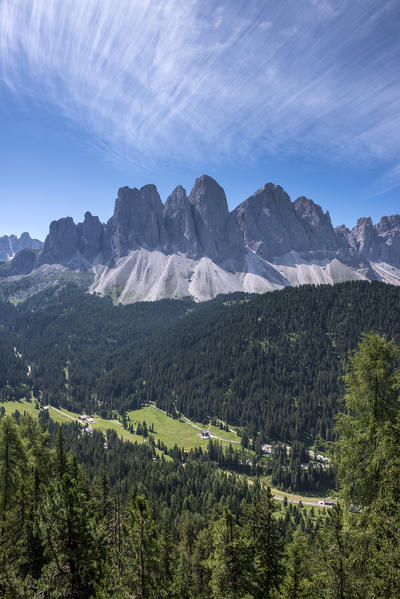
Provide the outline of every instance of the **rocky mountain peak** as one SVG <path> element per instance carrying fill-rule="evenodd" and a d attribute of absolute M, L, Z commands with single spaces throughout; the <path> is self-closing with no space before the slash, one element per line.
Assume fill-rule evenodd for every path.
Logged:
<path fill-rule="evenodd" d="M 5 235 L 0 237 L 0 262 L 8 262 L 19 252 L 24 249 L 39 250 L 43 248 L 43 242 L 36 239 L 32 239 L 28 232 L 23 232 L 19 238 L 15 235 Z"/>
<path fill-rule="evenodd" d="M 331 221 L 330 217 L 329 212 L 324 213 L 321 207 L 312 200 L 304 196 L 299 196 L 293 203 L 295 209 L 298 214 L 301 218 L 307 219 L 308 222 L 314 226 L 318 226 L 322 222 L 324 222 L 331 225 Z"/>
<path fill-rule="evenodd" d="M 394 232 L 400 232 L 400 215 L 395 214 L 388 216 L 383 216 L 380 220 L 375 227 L 376 231 L 379 235 L 383 235 L 390 231 L 390 235 Z"/>
<path fill-rule="evenodd" d="M 20 237 L 20 242 L 23 243 L 30 243 L 38 240 L 33 240 L 28 232 L 23 232 Z M 44 245 L 41 243 L 40 241 L 40 245 Z M 36 249 L 34 248 L 28 248 L 31 249 Z M 27 245 L 26 247 L 28 247 Z"/>
<path fill-rule="evenodd" d="M 165 203 L 164 208 L 164 215 L 169 215 L 175 212 L 183 207 L 184 208 L 187 206 L 188 202 L 186 191 L 183 187 L 184 186 L 178 185 L 172 192 L 168 197 Z"/>
<path fill-rule="evenodd" d="M 400 265 L 400 215 L 391 215 L 382 217 L 378 224 L 374 227 L 380 246 L 380 250 L 379 254 L 381 259 L 390 261 L 391 263 Z"/>
<path fill-rule="evenodd" d="M 211 177 L 207 175 L 203 175 L 196 180 L 188 198 L 188 201 L 192 207 L 192 212 L 195 230 L 200 246 L 204 254 L 215 260 L 219 261 L 225 257 L 226 251 L 226 245 L 229 239 L 229 213 L 227 201 L 225 193 L 222 187 Z"/>
<path fill-rule="evenodd" d="M 354 228 L 362 230 L 362 228 L 367 229 L 372 229 L 373 227 L 373 223 L 371 217 L 361 217 L 357 219 L 356 227 Z"/>
<path fill-rule="evenodd" d="M 308 234 L 310 242 L 310 246 L 313 250 L 322 249 L 326 249 L 333 250 L 337 248 L 338 244 L 337 237 L 333 228 L 330 217 L 329 212 L 324 213 L 321 207 L 312 200 L 301 195 L 293 204 L 296 214 L 302 222 Z"/>
<path fill-rule="evenodd" d="M 226 196 L 222 187 L 211 177 L 207 175 L 203 175 L 197 178 L 188 198 L 189 202 L 203 219 L 206 225 L 209 225 L 211 220 L 214 220 L 216 226 L 223 227 L 225 221 L 229 214 L 228 206 Z"/>
<path fill-rule="evenodd" d="M 237 220 L 239 227 L 242 232 L 245 244 L 252 250 L 267 259 L 284 254 L 293 249 L 297 251 L 306 250 L 309 241 L 307 233 L 298 218 L 288 195 L 281 186 L 272 183 L 268 183 L 241 204 L 233 211 L 233 216 Z"/>
<path fill-rule="evenodd" d="M 81 253 L 87 260 L 92 261 L 103 252 L 103 226 L 98 217 L 91 214 L 91 212 L 87 211 L 84 216 L 84 222 L 78 224 L 77 227 L 79 238 L 79 249 Z"/>
<path fill-rule="evenodd" d="M 167 238 L 163 221 L 163 205 L 155 185 L 149 184 L 139 189 L 135 188 L 123 187 L 119 189 L 113 216 L 107 223 L 107 236 L 110 240 L 112 250 L 116 258 L 126 255 L 129 250 L 144 247 L 150 249 L 163 248 L 166 244 Z"/>
<path fill-rule="evenodd" d="M 329 213 L 309 198 L 301 195 L 293 202 L 281 186 L 270 182 L 266 184 L 229 213 L 225 191 L 211 176 L 203 175 L 197 179 L 189 195 L 182 186 L 176 187 L 163 205 L 156 187 L 150 184 L 140 188 L 120 187 L 113 214 L 105 226 L 90 212 L 86 212 L 82 223 L 76 225 L 71 217 L 52 222 L 42 251 L 26 250 L 16 255 L 7 266 L 0 268 L 0 279 L 13 275 L 26 274 L 45 264 L 58 264 L 74 270 L 92 270 L 94 281 L 91 289 L 101 293 L 121 293 L 120 301 L 124 302 L 165 297 L 182 297 L 188 295 L 202 299 L 231 291 L 261 292 L 286 285 L 307 283 L 322 284 L 357 278 L 377 279 L 400 285 L 400 215 L 384 216 L 375 227 L 369 217 L 360 218 L 351 231 L 345 225 L 333 229 Z M 0 256 L 3 244 L 11 258 L 18 241 L 15 236 L 0 238 Z M 25 232 L 21 237 L 23 244 L 34 243 Z"/>
<path fill-rule="evenodd" d="M 164 222 L 170 245 L 171 251 L 176 251 L 184 253 L 191 258 L 195 258 L 201 256 L 201 250 L 199 240 L 196 233 L 191 205 L 188 200 L 186 190 L 181 186 L 177 186 L 166 200 L 163 212 Z"/>
<path fill-rule="evenodd" d="M 283 187 L 278 184 L 271 182 L 267 182 L 259 191 L 264 191 L 268 193 L 270 197 L 276 199 L 277 201 L 281 201 L 290 202 L 290 197 L 283 188 Z"/>
<path fill-rule="evenodd" d="M 352 229 L 350 237 L 350 244 L 361 254 L 366 257 L 371 256 L 376 248 L 376 234 L 371 217 L 362 217 L 358 219 L 356 226 Z"/>
<path fill-rule="evenodd" d="M 45 241 L 44 248 L 39 260 L 39 264 L 53 264 L 55 263 L 64 264 L 70 260 L 76 253 L 79 247 L 79 236 L 77 227 L 71 217 L 65 217 L 51 222 L 48 235 Z"/>

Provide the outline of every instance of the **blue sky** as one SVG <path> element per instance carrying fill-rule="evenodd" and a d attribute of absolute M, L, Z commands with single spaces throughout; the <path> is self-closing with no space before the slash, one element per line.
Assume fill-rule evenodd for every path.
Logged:
<path fill-rule="evenodd" d="M 400 213 L 400 3 L 396 0 L 219 0 L 0 0 L 0 235 L 27 232 L 44 239 L 51 220 L 70 214 L 78 222 L 88 209 L 105 221 L 111 216 L 118 187 L 156 183 L 163 201 L 178 183 L 190 190 L 196 176 L 205 172 L 215 177 L 225 189 L 231 209 L 269 180 L 282 185 L 293 198 L 305 194 L 330 212 L 333 223 L 354 226 L 357 216 L 370 215 L 375 222 L 384 214 Z"/>

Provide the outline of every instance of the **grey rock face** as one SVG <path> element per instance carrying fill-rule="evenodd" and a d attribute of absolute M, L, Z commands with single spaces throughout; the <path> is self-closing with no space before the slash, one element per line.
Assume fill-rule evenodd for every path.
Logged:
<path fill-rule="evenodd" d="M 378 253 L 379 258 L 385 261 L 385 260 L 397 265 L 400 265 L 400 215 L 383 216 L 375 228 L 374 226 L 379 246 Z"/>
<path fill-rule="evenodd" d="M 355 250 L 357 254 L 370 259 L 376 255 L 377 247 L 377 242 L 376 233 L 372 221 L 370 217 L 363 217 L 359 218 L 355 227 L 353 228 L 349 237 L 349 245 Z"/>
<path fill-rule="evenodd" d="M 199 240 L 196 231 L 192 211 L 192 206 L 189 202 L 185 190 L 182 186 L 178 186 L 166 200 L 163 212 L 164 223 L 170 246 L 171 252 L 180 252 L 184 253 L 191 258 L 198 258 L 201 254 L 201 249 Z"/>
<path fill-rule="evenodd" d="M 330 217 L 329 212 L 324 213 L 321 207 L 308 198 L 301 196 L 295 200 L 293 204 L 296 214 L 301 221 L 308 235 L 310 249 L 317 250 L 325 249 L 328 250 L 336 250 L 338 246 L 338 241 L 333 228 Z"/>
<path fill-rule="evenodd" d="M 77 229 L 80 243 L 79 244 L 79 251 L 87 260 L 91 261 L 102 254 L 107 248 L 105 247 L 104 228 L 102 224 L 97 216 L 92 216 L 91 212 L 86 212 L 85 214 L 83 223 L 77 224 Z"/>
<path fill-rule="evenodd" d="M 356 226 L 351 230 L 344 226 L 336 227 L 335 232 L 338 241 L 339 253 L 346 263 L 353 265 L 361 265 L 365 266 L 368 261 L 385 262 L 398 266 L 400 265 L 400 215 L 383 216 L 380 221 L 374 226 L 370 217 L 363 217 L 358 220 Z"/>
<path fill-rule="evenodd" d="M 397 284 L 400 280 L 400 215 L 385 216 L 375 227 L 370 218 L 360 218 L 352 231 L 344 226 L 333 228 L 329 214 L 311 200 L 302 196 L 292 203 L 287 193 L 278 185 L 268 183 L 229 213 L 225 192 L 215 180 L 204 174 L 196 180 L 189 197 L 180 185 L 170 194 L 164 206 L 154 184 L 138 188 L 123 187 L 119 190 L 113 215 L 106 225 L 88 211 L 78 225 L 69 217 L 52 222 L 43 249 L 37 251 L 25 249 L 0 269 L 0 277 L 28 273 L 41 265 L 57 263 L 76 270 L 88 270 L 99 264 L 105 269 L 94 269 L 99 275 L 110 274 L 110 284 L 120 288 L 129 282 L 131 297 L 152 298 L 192 294 L 204 298 L 226 291 L 242 290 L 259 292 L 278 286 L 308 282 L 318 284 L 353 278 L 376 278 Z M 14 236 L 0 238 L 0 251 L 8 252 L 20 242 L 25 245 L 34 243 L 26 233 L 18 240 Z M 151 288 L 143 295 L 132 292 L 146 282 Z M 119 264 L 119 259 L 131 253 L 130 257 Z M 154 249 L 162 254 L 153 254 Z M 204 256 L 211 260 L 200 260 Z"/>
<path fill-rule="evenodd" d="M 351 233 L 351 230 L 343 224 L 344 225 L 336 226 L 334 230 L 337 241 L 338 246 L 341 247 L 349 247 L 350 241 L 349 241 Z"/>
<path fill-rule="evenodd" d="M 19 251 L 11 261 L 8 266 L 7 270 L 0 270 L 0 277 L 12 276 L 19 275 L 27 274 L 31 272 L 35 267 L 37 262 L 37 251 L 30 249 L 26 248 Z"/>
<path fill-rule="evenodd" d="M 51 222 L 48 236 L 46 238 L 43 250 L 38 260 L 38 265 L 47 264 L 59 264 L 68 265 L 72 259 L 76 256 L 79 251 L 80 244 L 78 228 L 71 217 L 67 217 Z"/>
<path fill-rule="evenodd" d="M 126 187 L 120 188 L 116 202 L 113 217 L 107 222 L 107 230 L 115 257 L 119 258 L 127 254 L 130 249 L 136 249 L 142 247 L 149 249 L 164 248 L 167 244 L 167 237 L 163 220 L 163 204 L 155 186 L 150 184 L 139 189 Z"/>
<path fill-rule="evenodd" d="M 287 193 L 278 185 L 268 183 L 236 208 L 232 213 L 235 218 L 243 235 L 244 242 L 247 246 L 265 259 L 270 259 L 276 256 L 282 255 L 291 250 L 300 251 L 305 251 L 309 249 L 309 238 L 301 220 L 299 219 Z"/>
<path fill-rule="evenodd" d="M 212 178 L 203 174 L 200 178 L 196 179 L 195 183 L 189 195 L 188 200 L 192 207 L 193 219 L 197 236 L 203 255 L 207 256 L 218 263 L 228 259 L 236 254 L 238 248 L 237 244 L 240 243 L 239 231 L 231 221 L 230 217 L 225 193 L 222 187 Z"/>
<path fill-rule="evenodd" d="M 27 249 L 40 250 L 43 246 L 43 242 L 36 239 L 32 239 L 28 233 L 24 232 L 19 239 L 16 235 L 4 236 L 0 237 L 0 262 L 2 261 L 6 262 L 12 259 L 17 253 L 23 249 Z"/>

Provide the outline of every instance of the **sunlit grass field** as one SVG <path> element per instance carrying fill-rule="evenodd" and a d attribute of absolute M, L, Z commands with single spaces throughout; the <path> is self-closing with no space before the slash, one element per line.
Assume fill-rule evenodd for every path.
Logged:
<path fill-rule="evenodd" d="M 155 440 L 160 439 L 167 447 L 171 448 L 177 445 L 187 451 L 196 447 L 207 447 L 209 440 L 201 438 L 201 434 L 199 429 L 205 429 L 227 441 L 222 441 L 223 445 L 227 446 L 231 442 L 240 442 L 240 437 L 234 432 L 227 432 L 222 430 L 215 426 L 193 422 L 194 426 L 190 424 L 188 419 L 184 418 L 182 420 L 174 419 L 153 406 L 147 406 L 136 410 L 128 412 L 128 417 L 136 430 L 137 423 L 145 421 L 149 430 L 153 423 L 154 431 L 149 433 L 154 436 Z"/>

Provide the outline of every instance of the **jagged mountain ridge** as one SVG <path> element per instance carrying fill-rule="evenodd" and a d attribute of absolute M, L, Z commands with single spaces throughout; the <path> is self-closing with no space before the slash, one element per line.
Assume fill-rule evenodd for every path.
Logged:
<path fill-rule="evenodd" d="M 43 246 L 43 242 L 39 240 L 31 238 L 28 232 L 24 232 L 19 238 L 15 235 L 5 235 L 0 237 L 0 262 L 9 262 L 21 249 L 27 249 L 40 250 Z"/>
<path fill-rule="evenodd" d="M 311 200 L 301 196 L 293 202 L 280 185 L 268 183 L 230 212 L 224 190 L 210 176 L 204 175 L 197 179 L 189 195 L 179 185 L 163 204 L 155 185 L 147 185 L 139 189 L 123 187 L 118 192 L 113 215 L 105 225 L 97 217 L 86 211 L 83 223 L 75 224 L 71 216 L 53 222 L 41 252 L 24 250 L 16 255 L 1 275 L 13 278 L 46 271 L 48 277 L 57 277 L 61 270 L 86 271 L 92 274 L 91 290 L 103 294 L 110 294 L 123 303 L 172 297 L 192 296 L 201 301 L 219 294 L 237 291 L 262 292 L 287 286 L 308 283 L 324 284 L 354 279 L 379 280 L 400 285 L 400 215 L 384 216 L 375 227 L 370 218 L 360 218 L 352 231 L 344 226 L 333 228 L 329 214 Z"/>

